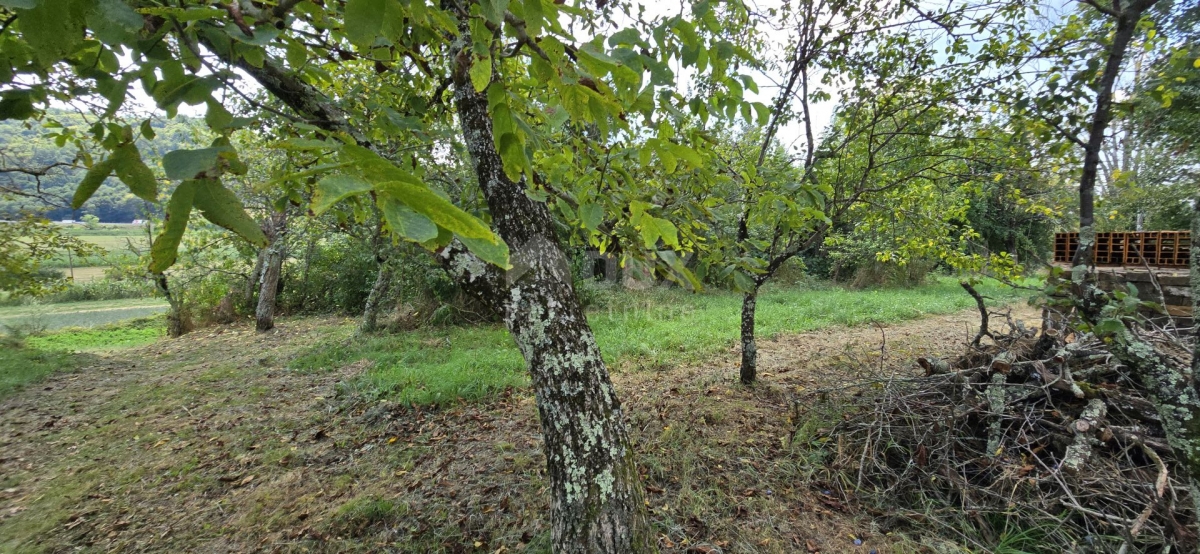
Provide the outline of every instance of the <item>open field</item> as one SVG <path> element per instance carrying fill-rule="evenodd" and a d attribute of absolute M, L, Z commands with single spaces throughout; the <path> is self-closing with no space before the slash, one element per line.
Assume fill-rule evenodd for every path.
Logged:
<path fill-rule="evenodd" d="M 18 326 L 35 329 L 53 330 L 69 327 L 95 327 L 134 318 L 146 317 L 164 312 L 167 307 L 166 301 L 159 299 L 129 299 L 53 304 L 46 304 L 0 307 L 0 328 L 8 326 Z"/>
<path fill-rule="evenodd" d="M 139 225 L 117 224 L 102 224 L 98 229 L 88 229 L 82 225 L 64 226 L 66 234 L 96 245 L 105 250 L 106 255 L 83 258 L 69 258 L 64 254 L 58 256 L 45 265 L 65 270 L 73 264 L 77 269 L 76 279 L 81 279 L 77 270 L 88 266 L 107 267 L 112 261 L 132 259 L 134 255 L 130 250 L 131 245 L 140 252 L 146 250 L 150 244 L 145 228 Z"/>
<path fill-rule="evenodd" d="M 547 551 L 549 498 L 535 404 L 528 388 L 518 385 L 435 407 L 410 407 L 402 394 L 368 395 L 348 384 L 380 378 L 378 349 L 337 351 L 321 358 L 313 347 L 350 328 L 345 319 L 283 319 L 276 331 L 262 335 L 243 325 L 206 329 L 177 340 L 86 356 L 76 372 L 59 374 L 0 403 L 0 549 L 20 551 L 225 551 L 334 552 L 407 551 L 490 552 Z M 905 371 L 915 354 L 954 352 L 963 346 L 960 335 L 945 330 L 971 327 L 977 314 L 959 310 L 946 298 L 943 316 L 909 312 L 915 321 L 846 328 L 832 321 L 785 317 L 784 302 L 775 302 L 776 337 L 761 344 L 762 381 L 751 390 L 739 385 L 728 341 L 690 352 L 709 354 L 695 362 L 638 364 L 642 348 L 611 351 L 629 336 L 603 331 L 605 314 L 592 315 L 609 346 L 605 354 L 623 368 L 613 378 L 625 404 L 658 547 L 665 552 L 915 552 L 922 542 L 900 529 L 883 528 L 845 499 L 830 498 L 815 475 L 806 449 L 791 445 L 790 399 L 799 391 L 858 377 L 883 365 Z M 449 329 L 444 335 L 421 330 L 412 343 L 399 338 L 390 367 L 405 366 L 413 390 L 435 386 L 444 374 L 437 364 L 460 365 L 465 378 L 487 378 L 488 357 L 466 366 L 471 350 L 504 349 L 485 340 L 492 330 Z M 687 313 L 647 324 L 659 337 L 698 327 Z M 881 332 L 888 338 L 884 361 L 879 359 Z M 820 332 L 794 333 L 799 321 Z M 1030 319 L 1036 312 L 1021 307 L 1017 315 Z"/>

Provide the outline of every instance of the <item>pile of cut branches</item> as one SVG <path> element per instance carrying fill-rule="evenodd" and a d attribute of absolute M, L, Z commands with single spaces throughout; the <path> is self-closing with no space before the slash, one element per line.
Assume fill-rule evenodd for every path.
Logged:
<path fill-rule="evenodd" d="M 826 482 L 846 498 L 856 498 L 890 518 L 879 520 L 887 526 L 906 523 L 914 530 L 952 536 L 956 541 L 990 551 L 1005 546 L 1017 552 L 1183 552 L 1196 551 L 1195 517 L 1184 472 L 1178 469 L 1153 403 L 1102 340 L 1067 327 L 1027 330 L 1003 313 L 990 313 L 1008 320 L 1005 332 L 980 331 L 993 341 L 978 340 L 957 360 L 922 358 L 917 362 L 923 371 L 815 392 L 811 398 L 797 400 L 798 409 L 816 410 L 815 401 L 834 402 L 843 417 L 814 442 L 829 451 Z M 1134 331 L 1167 359 L 1185 368 L 1191 359 L 1188 331 L 1141 326 Z"/>

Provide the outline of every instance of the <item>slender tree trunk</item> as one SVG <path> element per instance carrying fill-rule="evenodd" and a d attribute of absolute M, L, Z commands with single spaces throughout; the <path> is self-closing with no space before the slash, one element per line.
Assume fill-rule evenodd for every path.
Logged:
<path fill-rule="evenodd" d="M 385 260 L 380 263 L 376 280 L 367 299 L 359 331 L 365 334 L 375 332 L 378 327 L 378 317 L 381 310 L 383 298 L 387 295 L 392 279 L 392 265 Z"/>
<path fill-rule="evenodd" d="M 1094 258 L 1095 235 L 1094 218 L 1094 197 L 1104 139 L 1112 114 L 1113 90 L 1120 73 L 1128 47 L 1134 36 L 1137 24 L 1145 8 L 1153 4 L 1153 0 L 1145 6 L 1133 5 L 1126 7 L 1115 16 L 1116 27 L 1105 63 L 1104 71 L 1097 86 L 1097 95 L 1087 140 L 1083 145 L 1085 154 L 1079 190 L 1080 207 L 1080 236 L 1079 245 L 1072 260 L 1072 266 L 1092 266 Z"/>
<path fill-rule="evenodd" d="M 255 313 L 257 330 L 261 332 L 270 330 L 274 328 L 274 314 L 282 263 L 281 245 L 273 244 L 266 248 L 266 259 L 263 270 L 258 301 Z"/>
<path fill-rule="evenodd" d="M 258 251 L 256 258 L 256 262 L 253 270 L 245 284 L 242 297 L 242 306 L 249 311 L 250 307 L 255 305 L 255 292 L 260 286 L 264 264 L 266 259 L 267 249 L 263 248 Z"/>
<path fill-rule="evenodd" d="M 1111 341 L 1112 352 L 1138 378 L 1154 404 L 1172 450 L 1187 476 L 1195 509 L 1200 515 L 1200 382 L 1195 379 L 1197 364 L 1194 359 L 1191 366 L 1180 366 L 1160 355 L 1153 346 L 1133 332 L 1127 332 L 1123 339 Z M 1102 77 L 1098 84 L 1095 110 L 1085 149 L 1085 158 L 1080 187 L 1080 246 L 1072 261 L 1073 266 L 1092 265 L 1095 235 L 1093 211 L 1094 190 L 1106 128 L 1111 116 L 1112 92 L 1124 57 L 1142 13 L 1158 0 L 1137 0 L 1108 15 L 1115 18 L 1116 27 Z M 1094 325 L 1099 321 L 1106 296 L 1096 285 L 1089 272 L 1084 276 L 1072 276 L 1080 307 L 1080 315 L 1084 321 Z M 1194 246 L 1191 251 L 1192 286 L 1198 285 L 1196 250 Z M 1200 226 L 1194 219 L 1193 227 L 1196 231 Z"/>
<path fill-rule="evenodd" d="M 270 231 L 267 235 L 271 242 L 265 249 L 264 263 L 257 307 L 255 313 L 257 330 L 262 332 L 274 329 L 274 315 L 277 295 L 279 290 L 284 246 L 283 242 L 286 226 L 286 214 L 282 212 L 276 212 L 271 216 L 267 225 Z"/>
<path fill-rule="evenodd" d="M 496 150 L 486 97 L 475 91 L 468 76 L 471 54 L 463 52 L 456 61 L 454 80 L 457 112 L 474 169 L 499 233 L 511 249 L 514 269 L 503 275 L 455 245 L 440 252 L 445 266 L 465 287 L 498 310 L 527 363 L 539 410 L 552 495 L 552 548 L 557 553 L 627 553 L 649 549 L 650 537 L 642 506 L 642 496 L 623 413 L 587 319 L 573 289 L 569 261 L 557 243 L 551 214 L 544 204 L 528 198 L 523 182 L 515 182 L 503 172 L 501 158 Z"/>
<path fill-rule="evenodd" d="M 755 383 L 757 372 L 757 351 L 755 335 L 755 321 L 758 290 L 757 286 L 752 291 L 744 293 L 741 315 L 741 356 L 740 379 L 742 384 L 749 385 Z"/>
<path fill-rule="evenodd" d="M 182 300 L 172 293 L 169 287 L 165 274 L 160 273 L 155 276 L 155 285 L 164 295 L 168 302 L 169 308 L 166 315 L 167 333 L 168 337 L 173 338 L 181 337 L 185 331 L 183 322 L 182 305 Z"/>

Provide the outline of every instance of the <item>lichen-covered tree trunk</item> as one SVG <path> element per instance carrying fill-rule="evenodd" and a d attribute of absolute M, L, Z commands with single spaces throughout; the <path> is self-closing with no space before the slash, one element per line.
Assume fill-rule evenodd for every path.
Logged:
<path fill-rule="evenodd" d="M 257 330 L 262 332 L 274 329 L 274 319 L 277 295 L 280 281 L 283 257 L 283 238 L 286 227 L 286 212 L 275 212 L 264 227 L 270 242 L 265 249 L 264 262 L 261 278 L 258 302 L 255 312 Z"/>
<path fill-rule="evenodd" d="M 513 269 L 505 273 L 486 265 L 455 244 L 439 253 L 447 268 L 466 288 L 499 311 L 526 361 L 539 410 L 552 497 L 552 547 L 557 553 L 627 553 L 649 549 L 649 534 L 642 507 L 642 496 L 623 413 L 590 327 L 573 288 L 569 262 L 557 242 L 551 215 L 544 204 L 529 199 L 523 182 L 515 182 L 505 174 L 494 141 L 486 97 L 476 92 L 469 79 L 470 55 L 459 56 L 454 73 L 456 108 L 476 175 L 494 219 L 495 228 L 511 249 Z"/>
<path fill-rule="evenodd" d="M 282 254 L 280 245 L 272 244 L 265 249 L 266 253 L 258 301 L 255 313 L 256 321 L 256 329 L 261 332 L 270 330 L 274 328 L 274 314 L 282 263 Z"/>
<path fill-rule="evenodd" d="M 374 333 L 378 328 L 378 317 L 382 307 L 383 299 L 387 294 L 392 280 L 392 271 L 391 266 L 386 260 L 380 262 L 377 277 L 367 299 L 360 327 L 360 333 Z"/>
<path fill-rule="evenodd" d="M 757 372 L 757 351 L 755 335 L 755 322 L 758 288 L 754 289 L 744 294 L 741 315 L 741 356 L 740 379 L 742 384 L 749 385 L 755 383 Z"/>

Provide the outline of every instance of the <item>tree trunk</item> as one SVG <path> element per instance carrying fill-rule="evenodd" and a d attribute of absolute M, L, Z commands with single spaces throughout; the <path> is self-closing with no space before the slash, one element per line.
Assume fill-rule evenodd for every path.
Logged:
<path fill-rule="evenodd" d="M 286 228 L 286 214 L 282 212 L 274 212 L 266 225 L 268 232 L 266 233 L 270 241 L 269 245 L 264 249 L 265 253 L 258 302 L 255 312 L 256 322 L 256 329 L 260 332 L 265 332 L 274 328 L 274 315 L 277 295 L 279 290 L 283 257 L 283 238 Z"/>
<path fill-rule="evenodd" d="M 1085 155 L 1079 190 L 1080 208 L 1080 234 L 1079 245 L 1072 260 L 1072 266 L 1091 266 L 1094 258 L 1095 231 L 1094 222 L 1094 196 L 1104 139 L 1112 114 L 1113 89 L 1120 73 L 1122 64 L 1142 13 L 1147 6 L 1131 5 L 1115 15 L 1116 27 L 1105 63 L 1104 71 L 1097 86 L 1097 95 L 1087 140 L 1084 144 Z"/>
<path fill-rule="evenodd" d="M 266 259 L 263 270 L 257 307 L 255 313 L 257 330 L 261 332 L 270 330 L 274 328 L 274 314 L 282 262 L 281 244 L 272 244 L 266 248 Z"/>
<path fill-rule="evenodd" d="M 454 73 L 456 106 L 463 134 L 478 180 L 499 233 L 511 249 L 513 269 L 505 274 L 479 261 L 456 243 L 439 253 L 445 266 L 467 289 L 498 310 L 527 363 L 539 410 L 552 496 L 552 549 L 559 553 L 625 553 L 649 549 L 650 536 L 642 505 L 642 496 L 623 413 L 587 319 L 573 289 L 569 261 L 557 243 L 551 214 L 544 204 L 528 198 L 523 182 L 515 182 L 505 174 L 495 145 L 486 96 L 476 92 L 468 76 L 472 57 L 466 52 L 458 57 Z"/>
<path fill-rule="evenodd" d="M 255 292 L 260 286 L 264 264 L 265 264 L 267 249 L 264 248 L 259 250 L 256 256 L 256 262 L 253 270 L 246 282 L 243 292 L 242 299 L 242 305 L 246 310 L 255 305 Z"/>
<path fill-rule="evenodd" d="M 380 265 L 376 280 L 367 299 L 359 332 L 366 334 L 375 332 L 378 327 L 377 323 L 383 300 L 389 290 L 392 279 L 392 266 L 386 261 L 382 261 Z"/>
<path fill-rule="evenodd" d="M 160 273 L 155 276 L 155 283 L 158 289 L 163 293 L 169 304 L 169 308 L 166 315 L 167 333 L 168 337 L 173 338 L 181 337 L 185 331 L 183 322 L 182 305 L 182 300 L 173 294 L 170 290 L 165 274 Z"/>
<path fill-rule="evenodd" d="M 311 266 L 312 257 L 314 253 L 316 245 L 316 237 L 309 240 L 305 255 L 301 279 L 300 290 L 298 295 L 299 299 L 299 310 L 303 310 L 307 302 L 309 278 Z"/>
<path fill-rule="evenodd" d="M 755 335 L 755 321 L 758 287 L 744 294 L 741 316 L 741 358 L 740 379 L 742 384 L 749 385 L 755 383 L 757 371 L 757 353 Z"/>

